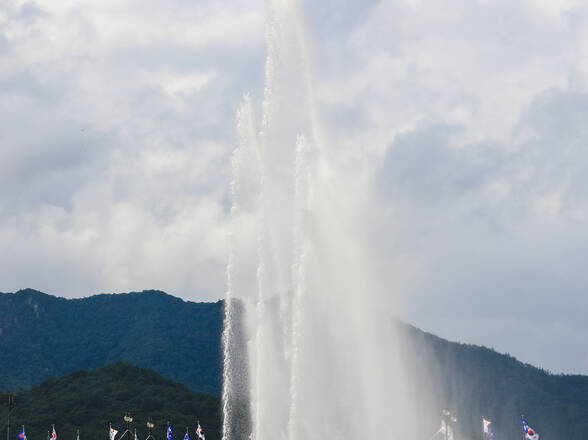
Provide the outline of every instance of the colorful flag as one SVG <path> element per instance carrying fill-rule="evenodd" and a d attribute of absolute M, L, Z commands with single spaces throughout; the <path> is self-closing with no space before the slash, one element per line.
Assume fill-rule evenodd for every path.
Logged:
<path fill-rule="evenodd" d="M 188 429 L 187 427 L 186 432 L 186 433 L 184 437 L 184 440 L 190 440 Z"/>
<path fill-rule="evenodd" d="M 167 439 L 169 440 L 173 440 L 174 437 L 172 425 L 168 424 L 167 435 Z"/>
<path fill-rule="evenodd" d="M 115 440 L 116 434 L 117 436 L 118 431 L 114 429 L 110 426 L 109 433 L 109 440 Z"/>
<path fill-rule="evenodd" d="M 523 430 L 525 434 L 525 438 L 531 440 L 538 440 L 539 438 L 539 434 L 528 425 L 527 421 L 523 418 L 522 420 Z"/>
<path fill-rule="evenodd" d="M 25 432 L 24 426 L 23 426 L 21 431 L 18 435 L 18 438 L 22 440 L 27 440 L 27 438 Z"/>
<path fill-rule="evenodd" d="M 57 438 L 56 432 L 53 424 L 52 427 L 52 432 L 50 438 L 50 440 L 56 440 Z"/>
<path fill-rule="evenodd" d="M 197 429 L 196 431 L 198 436 L 200 440 L 205 440 L 205 438 L 203 430 L 200 425 L 198 421 L 197 423 Z"/>

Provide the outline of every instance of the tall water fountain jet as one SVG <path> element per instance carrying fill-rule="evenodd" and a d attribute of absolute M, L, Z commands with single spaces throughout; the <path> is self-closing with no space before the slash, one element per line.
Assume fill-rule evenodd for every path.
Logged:
<path fill-rule="evenodd" d="M 232 178 L 230 187 L 232 232 L 227 276 L 228 282 L 224 333 L 223 440 L 251 439 L 255 440 L 367 438 L 417 438 L 414 428 L 417 419 L 404 360 L 399 357 L 391 316 L 379 312 L 372 282 L 366 274 L 367 257 L 362 245 L 364 206 L 354 183 L 341 177 L 336 148 L 324 142 L 317 116 L 307 39 L 297 0 L 276 0 L 271 5 L 268 25 L 264 99 L 261 108 L 260 122 L 256 123 L 252 101 L 246 95 L 237 115 L 238 144 L 232 159 Z"/>

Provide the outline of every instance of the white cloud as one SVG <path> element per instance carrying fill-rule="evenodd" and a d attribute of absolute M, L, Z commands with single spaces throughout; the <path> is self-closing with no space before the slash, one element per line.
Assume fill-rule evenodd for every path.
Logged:
<path fill-rule="evenodd" d="M 588 211 L 586 133 L 588 35 L 586 7 L 574 1 L 493 1 L 461 2 L 303 0 L 302 7 L 312 39 L 315 85 L 328 144 L 360 195 L 374 174 L 381 187 L 365 220 L 378 239 L 371 244 L 373 272 L 383 289 L 402 291 L 411 298 L 402 304 L 399 312 L 431 331 L 457 338 L 464 335 L 556 370 L 573 370 L 586 356 L 571 345 L 587 332 L 581 312 L 588 308 L 582 293 L 587 280 L 577 262 L 584 260 Z M 261 1 L 39 1 L 0 2 L 0 234 L 0 291 L 30 286 L 71 297 L 99 292 L 160 288 L 191 299 L 211 299 L 223 296 L 227 216 L 228 155 L 234 144 L 234 115 L 243 92 L 249 91 L 257 103 L 263 92 L 265 2 Z M 547 358 L 547 344 L 558 344 L 561 354 Z M 523 306 L 531 310 L 528 322 L 519 317 Z M 549 317 L 552 307 L 558 307 L 558 317 Z"/>
<path fill-rule="evenodd" d="M 241 94 L 257 80 L 249 73 L 263 70 L 262 62 L 253 68 L 248 64 L 263 54 L 264 11 L 262 3 L 236 1 L 195 3 L 179 1 L 170 3 L 150 2 L 35 2 L 7 3 L 1 7 L 3 20 L 0 32 L 8 46 L 0 55 L 3 68 L 0 74 L 0 112 L 4 123 L 0 135 L 0 179 L 2 183 L 0 240 L 6 252 L 2 266 L 3 291 L 30 286 L 68 296 L 85 295 L 100 291 L 117 291 L 158 288 L 195 299 L 213 299 L 223 296 L 226 229 L 226 159 L 232 147 L 234 112 Z"/>

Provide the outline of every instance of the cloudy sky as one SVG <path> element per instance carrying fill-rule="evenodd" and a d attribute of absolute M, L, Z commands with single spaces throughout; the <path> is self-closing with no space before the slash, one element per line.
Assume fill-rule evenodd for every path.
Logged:
<path fill-rule="evenodd" d="M 315 89 L 324 129 L 343 155 L 356 162 L 369 187 L 372 209 L 364 215 L 374 279 L 397 299 L 394 313 L 422 328 L 452 340 L 484 344 L 550 370 L 588 374 L 588 271 L 584 268 L 588 257 L 588 8 L 573 0 L 304 0 L 301 5 L 310 36 Z M 29 287 L 66 297 L 88 296 L 95 293 L 161 289 L 190 300 L 216 300 L 224 295 L 227 252 L 229 156 L 235 144 L 235 113 L 244 92 L 249 92 L 254 102 L 262 100 L 264 76 L 266 6 L 264 0 L 100 0 L 0 0 L 0 292 Z"/>

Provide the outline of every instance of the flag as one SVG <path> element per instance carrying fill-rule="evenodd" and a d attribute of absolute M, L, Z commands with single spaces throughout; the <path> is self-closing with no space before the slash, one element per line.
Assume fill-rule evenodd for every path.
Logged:
<path fill-rule="evenodd" d="M 52 432 L 50 436 L 50 440 L 56 440 L 57 438 L 56 432 L 53 424 L 52 427 Z"/>
<path fill-rule="evenodd" d="M 494 440 L 494 435 L 492 426 L 492 422 L 483 418 L 483 427 L 484 439 L 487 440 Z"/>
<path fill-rule="evenodd" d="M 169 440 L 173 440 L 174 437 L 172 425 L 168 424 L 167 435 L 167 439 Z"/>
<path fill-rule="evenodd" d="M 77 430 L 77 439 L 75 440 L 80 440 L 79 434 L 79 430 Z"/>
<path fill-rule="evenodd" d="M 205 440 L 205 438 L 203 430 L 200 425 L 199 422 L 197 422 L 198 426 L 196 431 L 199 439 L 201 440 Z"/>
<path fill-rule="evenodd" d="M 444 421 L 446 420 L 442 420 L 440 428 L 438 432 L 442 434 L 446 434 L 448 440 L 452 440 L 454 439 L 454 435 L 453 430 L 449 424 Z"/>
<path fill-rule="evenodd" d="M 22 440 L 27 440 L 27 438 L 25 432 L 24 426 L 23 426 L 21 431 L 18 435 L 18 438 Z"/>
<path fill-rule="evenodd" d="M 134 431 L 134 440 L 138 440 L 138 435 L 137 437 L 136 428 Z"/>
<path fill-rule="evenodd" d="M 188 431 L 188 427 L 185 435 L 184 438 L 184 440 L 190 440 L 189 434 Z"/>
<path fill-rule="evenodd" d="M 447 431 L 447 426 L 445 420 L 443 420 L 442 419 L 441 424 L 439 431 L 440 433 L 445 434 Z"/>
<path fill-rule="evenodd" d="M 454 440 L 454 433 L 452 427 L 449 425 L 447 425 L 447 439 L 450 440 Z"/>
<path fill-rule="evenodd" d="M 525 438 L 531 440 L 538 440 L 539 438 L 539 434 L 528 425 L 527 421 L 523 418 L 522 420 L 523 430 L 525 434 Z"/>
<path fill-rule="evenodd" d="M 488 434 L 489 432 L 489 427 L 490 423 L 492 422 L 483 418 L 483 432 L 484 434 Z"/>
<path fill-rule="evenodd" d="M 110 426 L 109 431 L 109 440 L 115 440 L 116 434 L 117 436 L 118 431 L 114 429 Z"/>

